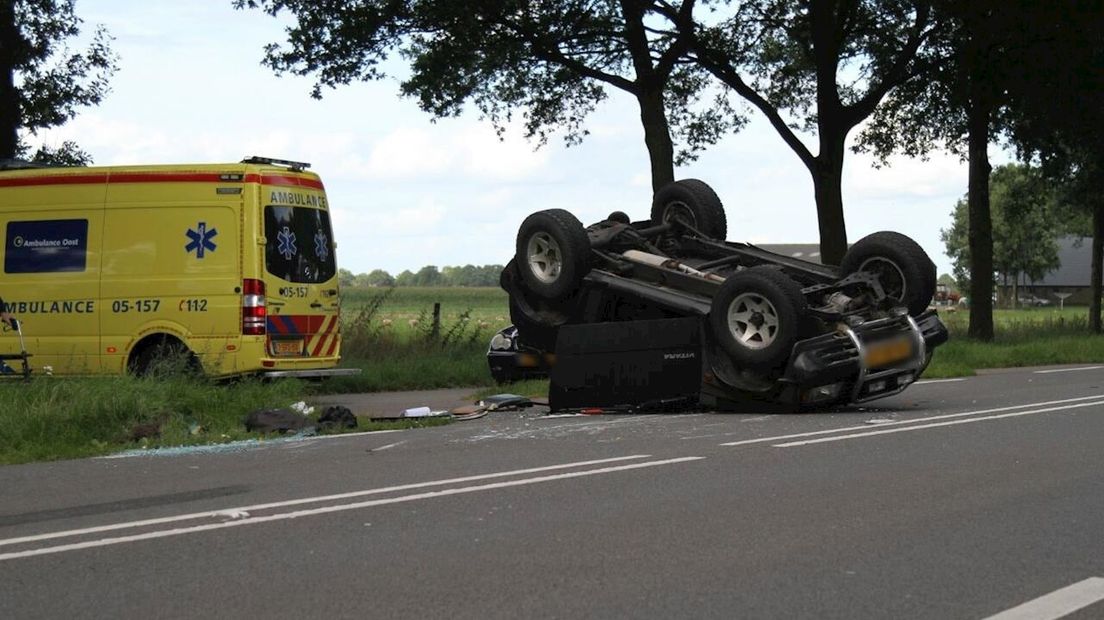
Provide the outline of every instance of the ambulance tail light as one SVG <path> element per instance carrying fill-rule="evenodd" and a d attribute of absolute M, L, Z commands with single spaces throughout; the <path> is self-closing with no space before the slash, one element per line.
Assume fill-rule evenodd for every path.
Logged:
<path fill-rule="evenodd" d="M 242 290 L 242 335 L 266 335 L 266 314 L 265 285 L 263 281 L 258 279 L 244 279 Z"/>

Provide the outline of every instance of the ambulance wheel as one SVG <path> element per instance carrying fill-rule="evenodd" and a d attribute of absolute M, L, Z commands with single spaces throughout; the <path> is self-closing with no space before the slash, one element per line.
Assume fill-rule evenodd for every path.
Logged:
<path fill-rule="evenodd" d="M 679 219 L 710 238 L 724 241 L 727 236 L 727 224 L 725 211 L 722 202 L 713 189 L 706 183 L 697 179 L 683 179 L 665 185 L 655 193 L 651 210 L 651 219 L 654 224 L 660 224 Z"/>
<path fill-rule="evenodd" d="M 128 368 L 133 375 L 141 377 L 161 377 L 185 375 L 199 375 L 203 371 L 196 355 L 189 350 L 185 344 L 176 338 L 164 337 L 160 339 L 149 342 L 132 355 Z"/>

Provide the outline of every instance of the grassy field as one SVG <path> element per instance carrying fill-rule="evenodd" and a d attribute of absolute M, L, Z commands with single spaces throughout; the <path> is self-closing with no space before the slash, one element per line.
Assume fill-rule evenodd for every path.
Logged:
<path fill-rule="evenodd" d="M 995 339 L 988 343 L 970 340 L 967 336 L 969 317 L 969 311 L 946 312 L 941 315 L 951 334 L 950 341 L 938 349 L 931 365 L 924 376 L 932 378 L 975 375 L 976 369 L 1031 366 L 1055 364 L 1094 363 L 1104 361 L 1104 335 L 1089 334 L 1087 308 L 1075 307 L 1062 310 L 1050 309 L 995 310 L 994 315 Z"/>
<path fill-rule="evenodd" d="M 0 386 L 0 464 L 99 455 L 129 448 L 187 445 L 257 438 L 245 431 L 241 421 L 248 412 L 263 408 L 284 407 L 317 393 L 352 392 L 465 387 L 484 395 L 504 391 L 533 396 L 546 394 L 546 381 L 531 381 L 508 386 L 492 386 L 485 358 L 489 337 L 508 323 L 505 293 L 498 289 L 410 289 L 346 291 L 343 306 L 344 366 L 362 368 L 361 376 L 338 378 L 320 383 L 240 381 L 223 385 L 187 378 L 135 379 L 130 377 L 67 379 L 40 376 L 29 384 L 11 383 Z M 951 333 L 951 341 L 939 349 L 925 376 L 931 378 L 970 375 L 978 369 L 1065 363 L 1094 363 L 1104 361 L 1104 336 L 1088 335 L 1086 308 L 999 310 L 995 314 L 997 337 L 991 344 L 967 339 L 968 311 L 942 313 Z M 441 324 L 435 334 L 431 326 L 432 304 L 441 303 Z M 159 434 L 142 437 L 142 427 L 159 428 Z M 374 425 L 360 429 L 391 428 L 395 425 Z"/>
<path fill-rule="evenodd" d="M 363 368 L 362 375 L 318 383 L 246 380 L 220 384 L 194 378 L 137 379 L 129 377 L 89 378 L 36 377 L 32 382 L 0 384 L 0 464 L 102 455 L 125 449 L 216 443 L 259 437 L 245 431 L 242 421 L 250 411 L 287 406 L 317 393 L 376 391 L 465 386 L 485 386 L 491 383 L 484 356 L 491 335 L 506 325 L 506 294 L 499 289 L 410 289 L 391 291 L 353 290 L 345 295 L 343 310 L 346 366 Z M 362 423 L 359 431 L 427 425 L 423 422 Z M 440 328 L 436 336 L 432 329 L 432 309 L 434 302 L 442 304 Z"/>
<path fill-rule="evenodd" d="M 380 290 L 353 289 L 346 292 L 343 299 L 343 366 L 361 368 L 360 376 L 336 378 L 321 387 L 332 393 L 440 388 L 488 385 L 491 381 L 486 361 L 487 346 L 492 335 L 509 324 L 506 293 L 499 288 L 397 288 Z M 436 335 L 433 330 L 432 313 L 434 303 L 441 303 L 440 325 Z"/>

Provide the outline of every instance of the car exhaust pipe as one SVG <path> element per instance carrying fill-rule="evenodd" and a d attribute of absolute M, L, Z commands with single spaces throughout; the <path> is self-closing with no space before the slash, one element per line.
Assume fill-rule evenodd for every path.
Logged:
<path fill-rule="evenodd" d="M 699 277 L 717 282 L 722 282 L 726 279 L 718 275 L 700 271 L 673 259 L 637 250 L 628 250 L 621 255 L 630 261 L 655 267 L 664 268 Z"/>

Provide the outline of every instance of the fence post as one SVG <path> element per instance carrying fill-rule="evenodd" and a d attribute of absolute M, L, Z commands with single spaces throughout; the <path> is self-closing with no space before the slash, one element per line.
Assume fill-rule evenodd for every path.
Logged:
<path fill-rule="evenodd" d="M 431 339 L 435 341 L 439 339 L 440 333 L 440 316 L 441 306 L 440 302 L 434 302 L 431 335 Z"/>

